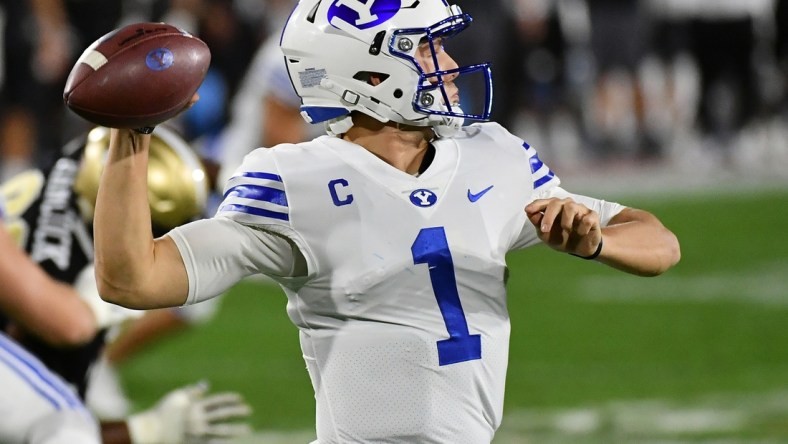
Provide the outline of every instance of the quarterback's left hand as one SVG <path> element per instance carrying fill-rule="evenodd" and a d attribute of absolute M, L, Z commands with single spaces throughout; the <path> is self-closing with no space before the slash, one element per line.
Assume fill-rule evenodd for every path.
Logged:
<path fill-rule="evenodd" d="M 553 249 L 583 257 L 589 258 L 598 253 L 598 248 L 602 239 L 600 221 L 598 213 L 571 199 L 549 198 L 551 199 L 537 199 L 525 207 L 527 217 L 536 228 L 537 234 L 541 240 Z"/>
<path fill-rule="evenodd" d="M 207 383 L 200 383 L 171 391 L 151 409 L 131 416 L 127 422 L 132 444 L 214 444 L 227 443 L 238 437 L 251 434 L 250 424 L 239 420 L 248 417 L 251 413 L 251 409 L 240 394 L 231 392 L 205 395 L 208 388 Z"/>

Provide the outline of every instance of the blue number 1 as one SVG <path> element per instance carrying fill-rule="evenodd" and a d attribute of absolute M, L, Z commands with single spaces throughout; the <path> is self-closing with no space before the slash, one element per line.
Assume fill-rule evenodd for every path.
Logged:
<path fill-rule="evenodd" d="M 415 264 L 427 264 L 434 293 L 450 338 L 437 341 L 439 361 L 440 366 L 467 361 L 481 359 L 481 339 L 479 334 L 470 335 L 464 312 L 460 300 L 457 288 L 453 262 L 443 226 L 421 229 L 411 248 Z"/>

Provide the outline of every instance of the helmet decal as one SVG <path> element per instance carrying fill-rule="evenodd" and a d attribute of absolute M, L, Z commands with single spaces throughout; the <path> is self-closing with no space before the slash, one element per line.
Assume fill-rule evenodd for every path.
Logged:
<path fill-rule="evenodd" d="M 306 68 L 306 70 L 298 72 L 299 80 L 302 87 L 307 88 L 315 87 L 319 85 L 322 79 L 327 77 L 327 73 L 325 69 Z"/>
<path fill-rule="evenodd" d="M 381 24 L 392 18 L 400 10 L 401 4 L 401 0 L 334 0 L 328 10 L 328 22 L 333 24 L 335 18 L 344 21 L 361 30 L 371 28 Z"/>

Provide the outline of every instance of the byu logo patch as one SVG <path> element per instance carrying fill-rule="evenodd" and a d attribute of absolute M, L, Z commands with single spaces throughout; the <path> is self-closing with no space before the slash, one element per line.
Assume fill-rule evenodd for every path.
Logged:
<path fill-rule="evenodd" d="M 417 189 L 410 194 L 410 201 L 415 205 L 419 207 L 429 207 L 433 205 L 437 202 L 437 195 L 433 192 L 429 190 L 425 189 Z"/>
<path fill-rule="evenodd" d="M 331 24 L 335 18 L 339 19 L 350 24 L 359 29 L 367 29 L 376 26 L 389 20 L 398 12 L 401 6 L 401 0 L 334 0 L 328 11 L 328 20 Z"/>
<path fill-rule="evenodd" d="M 174 63 L 174 54 L 167 48 L 158 48 L 149 52 L 146 57 L 146 64 L 149 69 L 156 71 L 162 71 L 169 68 Z"/>

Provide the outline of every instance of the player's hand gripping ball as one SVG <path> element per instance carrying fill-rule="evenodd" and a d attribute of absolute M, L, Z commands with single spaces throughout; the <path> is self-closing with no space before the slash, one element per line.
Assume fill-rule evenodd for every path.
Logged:
<path fill-rule="evenodd" d="M 166 23 L 136 23 L 115 30 L 105 35 L 89 46 L 79 58 L 69 75 L 64 90 L 64 101 L 71 110 L 85 119 L 97 125 L 120 128 L 134 128 L 154 126 L 171 118 L 184 109 L 205 78 L 211 59 L 210 50 L 203 41 L 186 32 Z"/>

